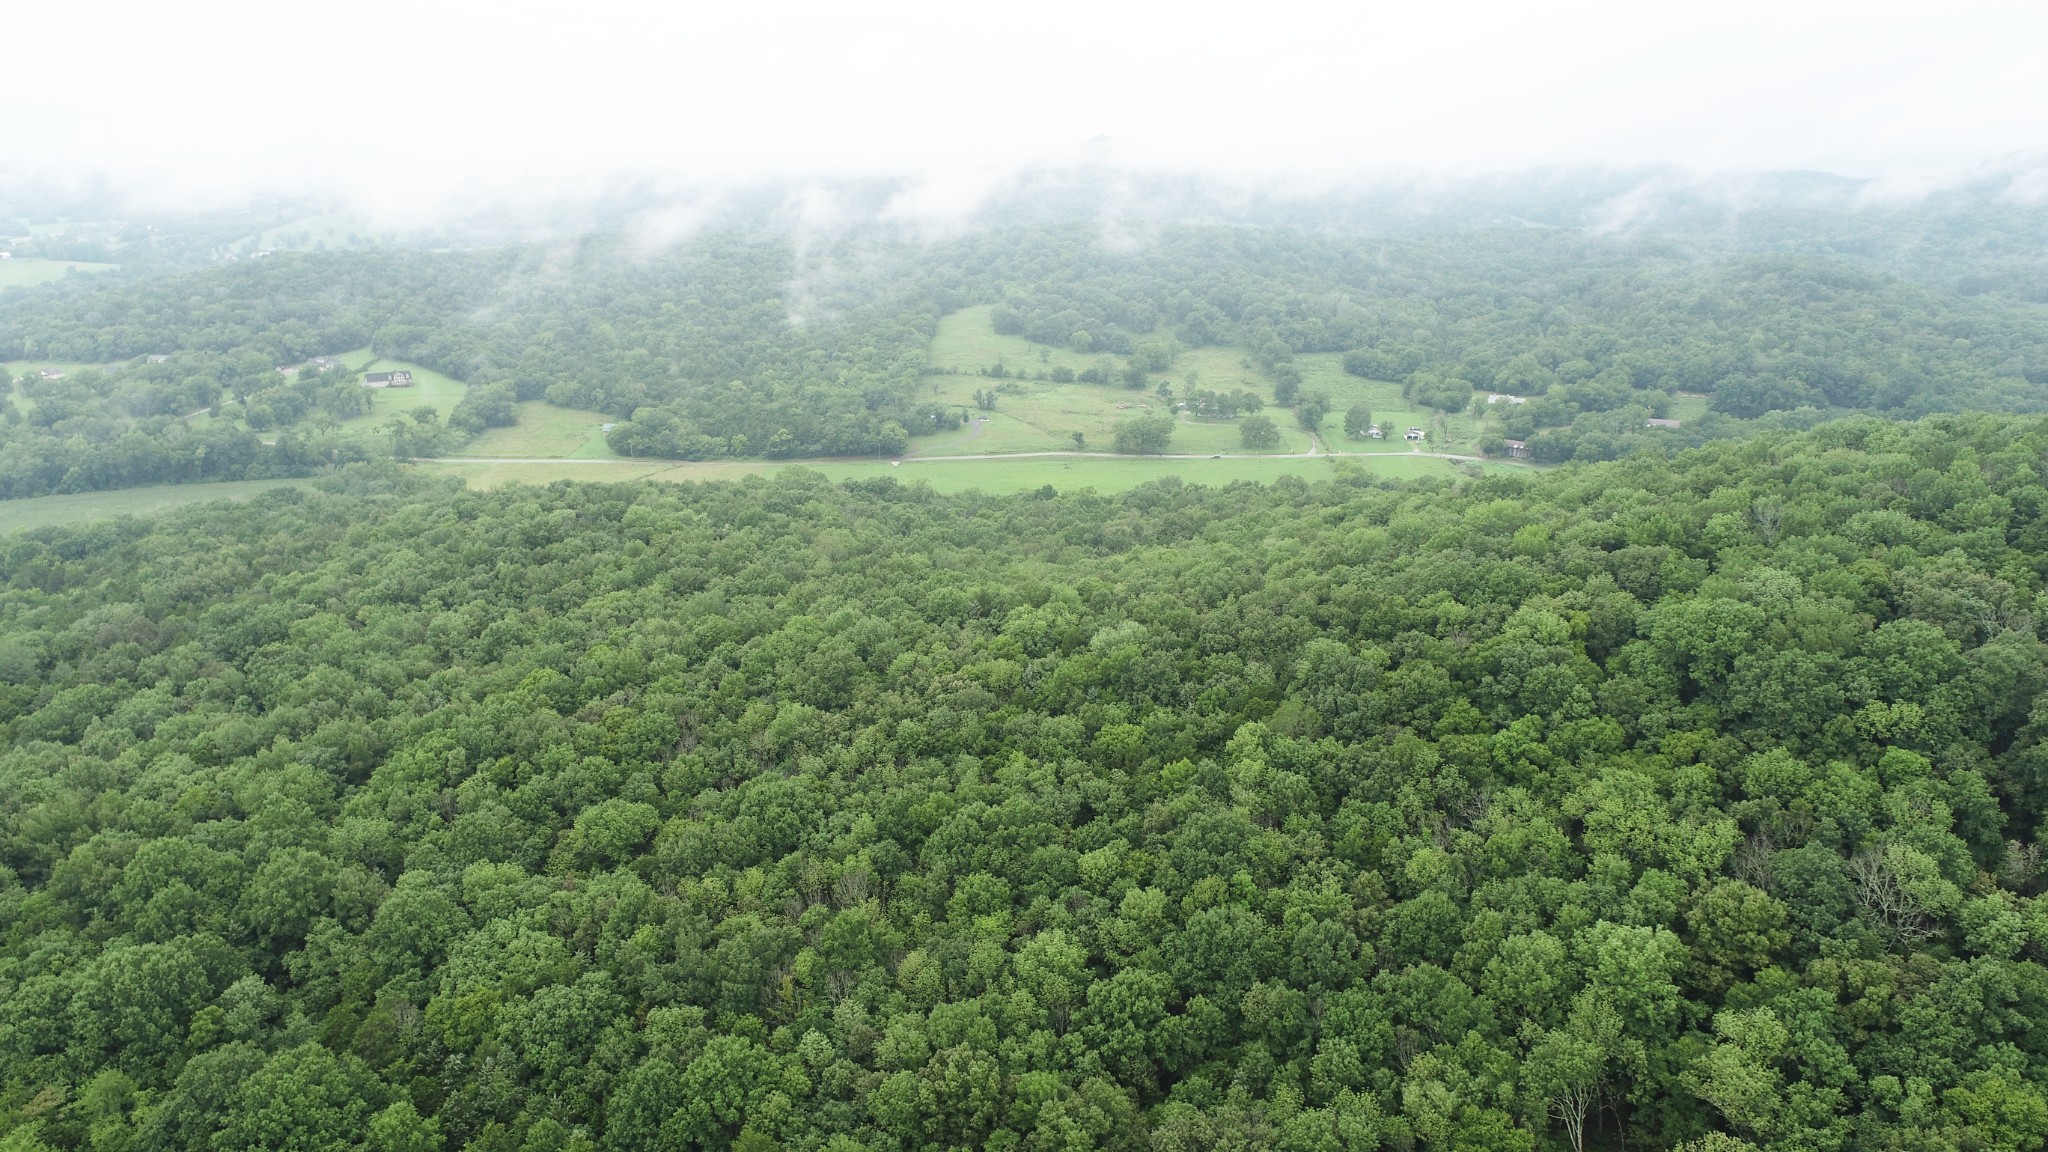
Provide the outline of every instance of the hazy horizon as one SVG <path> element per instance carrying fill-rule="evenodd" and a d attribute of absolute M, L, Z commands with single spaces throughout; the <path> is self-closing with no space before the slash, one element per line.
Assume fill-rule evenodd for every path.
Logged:
<path fill-rule="evenodd" d="M 945 214 L 1028 171 L 1106 168 L 1143 173 L 1192 172 L 1281 192 L 1362 182 L 1415 186 L 1532 169 L 1839 173 L 1910 194 L 1998 166 L 2038 167 L 2048 76 L 2035 62 L 2048 39 L 2048 11 L 2005 3 L 1932 11 L 1908 4 L 1714 5 L 1649 12 L 1618 3 L 1576 3 L 1539 11 L 1490 3 L 1336 13 L 1296 1 L 1262 7 L 1257 22 L 1226 26 L 1199 10 L 1051 4 L 1003 18 L 913 2 L 865 12 L 804 3 L 768 11 L 648 12 L 609 0 L 582 6 L 573 24 L 535 10 L 374 2 L 293 16 L 239 1 L 161 11 L 109 3 L 18 14 L 5 181 L 76 187 L 102 181 L 140 203 L 200 207 L 261 195 L 315 196 L 388 216 L 422 215 L 467 204 L 590 199 L 632 182 L 677 193 L 768 181 L 898 179 L 902 212 Z"/>

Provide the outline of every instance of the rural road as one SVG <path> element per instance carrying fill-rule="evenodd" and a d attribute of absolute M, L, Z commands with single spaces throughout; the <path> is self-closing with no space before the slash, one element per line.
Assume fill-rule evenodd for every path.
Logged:
<path fill-rule="evenodd" d="M 1434 452 L 1362 452 L 1312 451 L 1299 453 L 1263 454 L 1204 453 L 1127 456 L 1104 452 L 1061 450 L 932 456 L 907 456 L 890 461 L 899 464 L 1065 457 L 1102 459 L 1133 458 L 1176 460 L 1232 459 L 1253 460 L 1327 458 L 1430 458 L 1464 462 L 1484 462 L 1486 457 Z M 738 463 L 747 461 L 693 461 L 643 457 L 592 458 L 556 457 L 456 457 L 414 458 L 412 462 L 450 464 L 470 463 L 509 464 L 677 465 Z M 838 457 L 834 458 L 806 458 L 756 462 L 795 465 L 824 465 L 878 460 L 872 457 Z"/>

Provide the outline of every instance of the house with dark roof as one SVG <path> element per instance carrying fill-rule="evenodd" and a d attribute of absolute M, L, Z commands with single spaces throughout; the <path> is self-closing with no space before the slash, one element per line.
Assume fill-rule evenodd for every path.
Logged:
<path fill-rule="evenodd" d="M 364 386 L 374 388 L 398 388 L 411 387 L 414 383 L 412 374 L 405 370 L 395 370 L 397 371 L 369 373 L 364 377 Z"/>

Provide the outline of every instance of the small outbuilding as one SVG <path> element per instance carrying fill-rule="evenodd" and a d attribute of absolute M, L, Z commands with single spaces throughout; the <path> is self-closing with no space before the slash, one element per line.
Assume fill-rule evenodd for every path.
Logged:
<path fill-rule="evenodd" d="M 1651 418 L 1646 421 L 1646 427 L 1653 428 L 1679 429 L 1681 425 L 1681 420 L 1660 418 Z"/>
<path fill-rule="evenodd" d="M 1514 439 L 1504 439 L 1507 455 L 1512 458 L 1528 458 L 1530 454 L 1525 441 Z"/>

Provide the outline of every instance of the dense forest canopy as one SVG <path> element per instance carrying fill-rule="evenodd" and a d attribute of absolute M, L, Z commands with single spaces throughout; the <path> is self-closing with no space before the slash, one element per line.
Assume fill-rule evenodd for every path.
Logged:
<path fill-rule="evenodd" d="M 1896 424 L 1862 416 L 1685 452 L 1455 484 L 1332 481 L 951 498 L 889 480 L 836 487 L 807 471 L 737 485 L 569 485 L 464 493 L 369 464 L 249 503 L 0 539 L 0 1139 L 8 1149 L 1289 1149 L 2035 1149 L 2048 1139 L 2048 916 L 2037 838 L 2048 809 L 2047 422 L 1973 415 Z"/>

